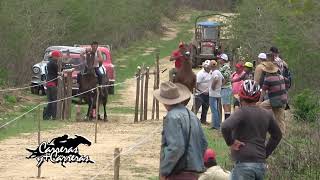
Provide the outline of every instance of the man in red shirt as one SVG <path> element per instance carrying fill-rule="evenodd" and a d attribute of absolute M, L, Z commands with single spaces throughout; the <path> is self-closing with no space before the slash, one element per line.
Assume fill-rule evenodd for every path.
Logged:
<path fill-rule="evenodd" d="M 174 82 L 174 78 L 177 72 L 181 67 L 182 66 L 182 62 L 188 60 L 187 49 L 186 45 L 182 42 L 181 42 L 178 49 L 172 52 L 170 59 L 170 61 L 175 61 L 175 68 L 171 69 L 169 72 L 169 78 L 171 82 Z"/>
<path fill-rule="evenodd" d="M 47 70 L 46 77 L 47 75 L 47 88 L 46 92 L 48 100 L 49 103 L 48 103 L 47 107 L 44 108 L 43 117 L 44 120 L 48 120 L 52 118 L 53 121 L 56 118 L 57 102 L 55 102 L 57 99 L 57 94 L 58 72 L 58 60 L 62 57 L 62 53 L 60 51 L 56 50 L 51 52 L 51 56 L 48 63 L 46 68 Z"/>

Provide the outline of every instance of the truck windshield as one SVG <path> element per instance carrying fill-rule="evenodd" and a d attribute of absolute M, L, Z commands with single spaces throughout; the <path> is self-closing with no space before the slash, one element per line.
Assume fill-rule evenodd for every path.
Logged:
<path fill-rule="evenodd" d="M 212 27 L 208 28 L 210 27 L 206 27 L 205 29 L 204 27 L 203 33 L 204 31 L 203 35 L 203 39 L 210 40 L 216 40 L 218 37 L 217 33 L 216 28 Z"/>

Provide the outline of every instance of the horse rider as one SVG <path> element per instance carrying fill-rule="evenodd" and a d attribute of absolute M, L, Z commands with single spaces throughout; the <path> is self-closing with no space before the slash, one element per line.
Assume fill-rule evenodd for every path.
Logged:
<path fill-rule="evenodd" d="M 180 42 L 177 50 L 173 51 L 170 58 L 170 61 L 175 61 L 175 68 L 171 69 L 169 72 L 169 78 L 171 82 L 174 82 L 174 78 L 179 70 L 181 69 L 182 65 L 183 62 L 189 59 L 190 54 L 187 49 L 187 45 L 185 43 L 181 42 Z"/>
<path fill-rule="evenodd" d="M 96 75 L 98 80 L 98 84 L 101 85 L 102 83 L 102 76 L 106 74 L 105 70 L 102 65 L 103 64 L 103 60 L 101 52 L 98 49 L 98 42 L 94 41 L 91 44 L 91 48 L 86 48 L 85 52 L 83 52 L 82 51 L 81 56 L 85 58 L 87 65 L 86 72 L 87 72 L 94 69 Z"/>

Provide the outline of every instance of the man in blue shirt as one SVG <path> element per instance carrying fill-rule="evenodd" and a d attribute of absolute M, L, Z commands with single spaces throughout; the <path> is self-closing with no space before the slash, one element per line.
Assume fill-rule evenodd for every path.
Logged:
<path fill-rule="evenodd" d="M 160 159 L 160 179 L 166 179 L 168 180 L 173 179 L 196 180 L 198 177 L 199 173 L 204 172 L 205 170 L 203 159 L 204 153 L 208 145 L 202 129 L 201 124 L 196 115 L 189 110 L 183 105 L 181 103 L 191 97 L 191 93 L 187 87 L 179 83 L 165 82 L 160 85 L 160 89 L 155 90 L 154 93 L 155 98 L 164 105 L 168 112 L 164 121 Z"/>

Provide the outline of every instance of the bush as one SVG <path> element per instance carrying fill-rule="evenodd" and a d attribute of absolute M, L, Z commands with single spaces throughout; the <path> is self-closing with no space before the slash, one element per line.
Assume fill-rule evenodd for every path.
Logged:
<path fill-rule="evenodd" d="M 308 90 L 304 90 L 296 96 L 295 95 L 294 102 L 294 116 L 296 120 L 300 120 L 305 121 L 312 122 L 316 121 L 318 115 L 320 111 L 319 104 L 319 100 L 320 100 L 318 95 L 312 91 L 307 89 Z"/>
<path fill-rule="evenodd" d="M 4 98 L 7 103 L 16 103 L 17 102 L 17 98 L 15 96 L 11 95 L 5 95 Z"/>

